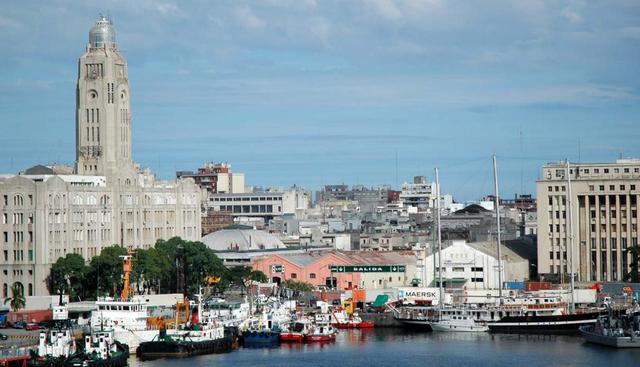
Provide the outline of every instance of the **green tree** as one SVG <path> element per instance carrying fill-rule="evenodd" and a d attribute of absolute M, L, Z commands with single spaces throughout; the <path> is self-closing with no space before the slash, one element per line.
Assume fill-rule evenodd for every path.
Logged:
<path fill-rule="evenodd" d="M 122 256 L 128 255 L 128 249 L 118 245 L 114 245 L 102 249 L 100 255 L 93 257 L 90 263 L 90 269 L 86 278 L 85 286 L 87 287 L 87 292 L 92 292 L 89 294 L 107 294 L 116 297 L 122 289 L 123 265 L 123 261 Z"/>
<path fill-rule="evenodd" d="M 83 285 L 90 270 L 81 255 L 76 254 L 69 254 L 58 259 L 52 266 L 48 278 L 47 286 L 50 294 L 67 293 L 72 300 L 85 297 Z"/>
<path fill-rule="evenodd" d="M 626 271 L 630 269 L 623 269 L 624 279 L 628 281 L 636 283 L 640 282 L 640 247 L 636 246 L 632 246 L 627 249 L 627 254 L 631 254 L 630 271 L 628 272 Z"/>
<path fill-rule="evenodd" d="M 25 307 L 26 301 L 24 294 L 24 289 L 20 284 L 16 282 L 11 287 L 11 296 L 4 299 L 4 304 L 8 303 L 13 311 L 17 311 Z"/>
<path fill-rule="evenodd" d="M 285 288 L 289 288 L 295 292 L 308 292 L 313 291 L 314 287 L 310 284 L 305 282 L 290 280 L 286 280 L 283 284 Z"/>
<path fill-rule="evenodd" d="M 251 282 L 254 281 L 264 283 L 268 281 L 267 277 L 263 272 L 255 270 L 248 266 L 237 266 L 230 269 L 227 274 L 227 278 L 229 283 L 237 285 L 241 287 L 243 292 L 247 290 Z"/>

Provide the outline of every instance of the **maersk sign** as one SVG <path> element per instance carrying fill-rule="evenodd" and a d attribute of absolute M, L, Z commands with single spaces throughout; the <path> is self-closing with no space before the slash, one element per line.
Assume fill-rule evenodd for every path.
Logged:
<path fill-rule="evenodd" d="M 330 267 L 331 273 L 390 273 L 388 272 L 397 273 L 401 273 L 406 271 L 406 265 L 373 265 L 351 266 L 335 265 Z"/>

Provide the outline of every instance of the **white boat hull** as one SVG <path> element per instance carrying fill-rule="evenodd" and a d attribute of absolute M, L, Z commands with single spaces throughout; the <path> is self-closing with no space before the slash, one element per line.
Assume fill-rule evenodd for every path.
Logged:
<path fill-rule="evenodd" d="M 159 330 L 136 330 L 114 329 L 114 337 L 118 342 L 129 345 L 130 350 L 133 350 L 138 347 L 140 343 L 154 340 L 154 338 L 156 339 L 159 334 Z"/>
<path fill-rule="evenodd" d="M 471 325 L 464 325 L 448 323 L 432 322 L 430 325 L 433 331 L 454 332 L 486 332 L 490 329 L 485 325 L 477 325 L 479 324 Z"/>

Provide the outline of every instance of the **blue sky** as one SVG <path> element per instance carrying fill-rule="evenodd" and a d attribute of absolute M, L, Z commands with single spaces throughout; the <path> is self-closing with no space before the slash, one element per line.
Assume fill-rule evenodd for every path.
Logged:
<path fill-rule="evenodd" d="M 226 161 L 246 176 L 247 184 L 267 186 L 301 185 L 313 189 L 330 183 L 394 184 L 409 180 L 415 175 L 432 176 L 433 167 L 440 167 L 443 190 L 462 200 L 478 198 L 492 191 L 491 153 L 498 156 L 502 192 L 506 197 L 518 192 L 532 192 L 542 164 L 553 160 L 612 161 L 619 157 L 640 157 L 640 90 L 640 1 L 392 1 L 269 0 L 259 1 L 53 1 L 4 1 L 0 19 L 0 172 L 14 172 L 38 163 L 74 162 L 74 96 L 78 57 L 83 53 L 89 30 L 99 13 L 109 13 L 114 21 L 118 43 L 128 61 L 132 96 L 134 159 L 167 179 L 177 170 L 195 169 L 205 161 Z"/>

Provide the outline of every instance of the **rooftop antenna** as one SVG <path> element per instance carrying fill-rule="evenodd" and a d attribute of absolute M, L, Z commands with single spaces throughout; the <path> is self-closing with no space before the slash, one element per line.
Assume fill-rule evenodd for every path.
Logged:
<path fill-rule="evenodd" d="M 582 162 L 581 161 L 581 139 L 579 135 L 578 137 L 578 163 Z"/>

